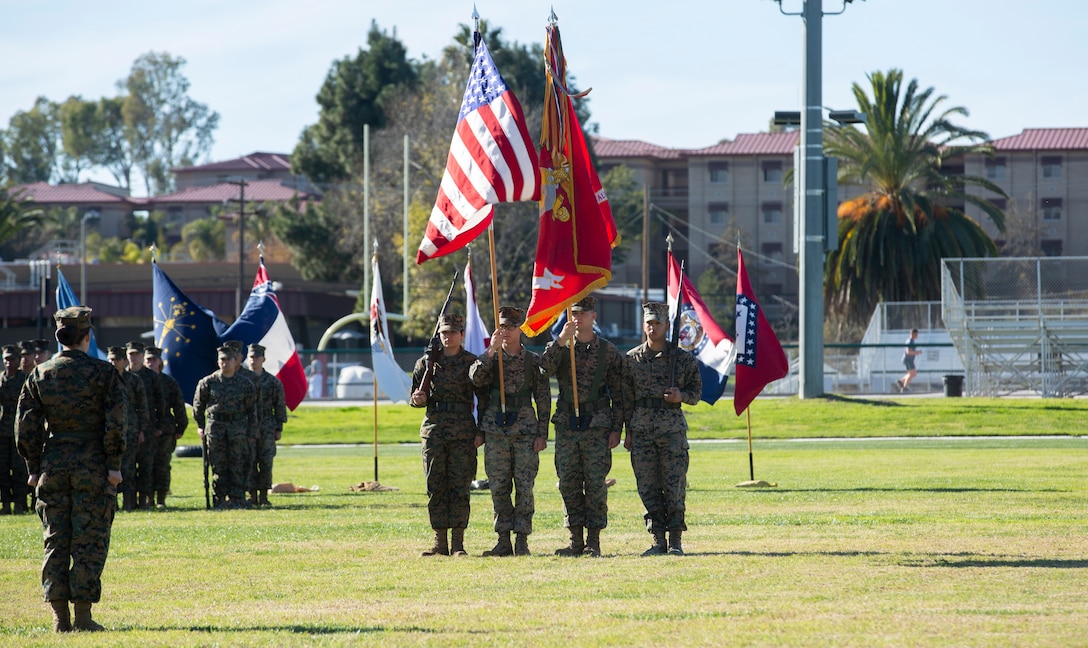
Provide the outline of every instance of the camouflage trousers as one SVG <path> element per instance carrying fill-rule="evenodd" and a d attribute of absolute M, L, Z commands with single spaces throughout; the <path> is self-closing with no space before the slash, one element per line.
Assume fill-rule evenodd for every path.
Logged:
<path fill-rule="evenodd" d="M 204 430 L 207 436 L 209 461 L 213 475 L 212 481 L 215 502 L 223 502 L 227 497 L 236 502 L 243 502 L 249 483 L 249 478 L 252 456 L 247 430 L 244 425 L 232 427 L 228 424 L 215 423 L 213 427 Z"/>
<path fill-rule="evenodd" d="M 173 454 L 176 447 L 176 440 L 171 433 L 165 433 L 155 439 L 155 446 L 152 458 L 152 484 L 155 491 L 169 491 L 171 483 L 171 463 Z"/>
<path fill-rule="evenodd" d="M 276 455 L 276 446 L 275 431 L 263 431 L 254 445 L 254 456 L 253 469 L 250 480 L 251 489 L 270 489 L 272 485 L 272 474 L 274 459 Z"/>
<path fill-rule="evenodd" d="M 668 530 L 686 530 L 685 518 L 686 476 L 689 465 L 689 445 L 684 431 L 664 431 L 649 429 L 628 430 L 632 439 L 631 462 L 639 494 L 646 511 L 644 516 L 647 530 L 652 533 Z"/>
<path fill-rule="evenodd" d="M 27 483 L 28 476 L 26 464 L 22 457 L 18 454 L 14 437 L 0 437 L 0 498 L 4 502 L 12 502 L 21 497 L 24 502 L 29 490 Z"/>
<path fill-rule="evenodd" d="M 154 430 L 144 430 L 144 442 L 140 444 L 136 454 L 136 472 L 134 473 L 136 490 L 141 493 L 149 494 L 153 492 L 154 484 L 154 460 L 157 444 Z"/>
<path fill-rule="evenodd" d="M 514 532 L 520 534 L 531 534 L 535 503 L 533 490 L 539 467 L 539 454 L 533 450 L 534 435 L 513 435 L 487 434 L 485 448 L 485 469 L 490 487 L 494 511 L 494 528 L 496 532 Z M 515 491 L 516 495 L 512 503 L 510 494 Z"/>
<path fill-rule="evenodd" d="M 101 577 L 108 553 L 111 528 L 116 508 L 116 491 L 106 480 L 107 472 L 102 463 L 87 466 L 44 470 L 40 476 L 36 490 L 37 498 L 36 511 L 43 523 L 45 555 L 42 570 L 43 599 L 47 601 L 62 599 L 80 601 L 99 602 L 102 590 Z"/>
<path fill-rule="evenodd" d="M 555 461 L 560 491 L 563 501 L 565 527 L 582 527 L 601 530 L 607 526 L 607 489 L 605 481 L 611 469 L 612 455 L 608 443 L 609 431 L 604 428 L 591 428 L 580 431 L 572 431 L 556 424 Z"/>
<path fill-rule="evenodd" d="M 422 456 L 427 489 L 429 518 L 432 529 L 467 528 L 470 515 L 470 484 L 477 471 L 477 453 L 472 439 L 446 439 L 427 437 L 422 439 Z"/>
<path fill-rule="evenodd" d="M 138 432 L 133 431 L 126 434 L 126 444 L 120 467 L 123 482 L 118 487 L 118 491 L 128 497 L 132 497 L 136 491 L 137 485 L 137 458 L 143 445 L 138 440 Z"/>

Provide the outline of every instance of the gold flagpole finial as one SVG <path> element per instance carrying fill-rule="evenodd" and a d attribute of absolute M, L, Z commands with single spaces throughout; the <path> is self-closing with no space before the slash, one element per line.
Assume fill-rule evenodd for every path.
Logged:
<path fill-rule="evenodd" d="M 157 262 L 157 257 L 158 249 L 154 242 L 148 248 L 151 254 L 152 260 L 153 263 Z"/>

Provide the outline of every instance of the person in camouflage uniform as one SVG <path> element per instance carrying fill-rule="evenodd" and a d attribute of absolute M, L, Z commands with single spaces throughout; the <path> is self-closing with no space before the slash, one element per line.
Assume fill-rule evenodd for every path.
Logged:
<path fill-rule="evenodd" d="M 427 408 L 420 430 L 423 462 L 427 490 L 429 520 L 434 533 L 434 545 L 423 552 L 423 556 L 449 555 L 462 556 L 467 554 L 464 548 L 464 533 L 470 519 L 470 484 L 477 471 L 477 452 L 474 444 L 477 428 L 472 413 L 474 390 L 469 374 L 469 368 L 477 357 L 463 348 L 464 330 L 464 316 L 444 313 L 439 320 L 440 349 L 433 349 L 418 360 L 414 366 L 411 402 L 412 407 Z M 429 375 L 429 384 L 424 384 L 424 377 Z M 433 372 L 428 370 L 433 361 Z"/>
<path fill-rule="evenodd" d="M 52 354 L 50 341 L 45 339 L 38 339 L 33 341 L 34 358 L 35 366 L 44 362 L 51 358 Z"/>
<path fill-rule="evenodd" d="M 34 341 L 29 340 L 19 341 L 20 355 L 20 370 L 28 375 L 36 367 L 36 358 Z"/>
<path fill-rule="evenodd" d="M 245 346 L 241 340 L 229 340 L 222 343 L 224 347 L 231 348 L 239 359 L 239 365 L 237 369 L 237 373 L 252 382 L 257 392 L 257 403 L 261 401 L 261 384 L 255 372 L 245 365 L 246 351 Z M 250 494 L 249 502 L 251 506 L 258 506 L 258 502 L 255 491 L 254 473 L 252 469 L 246 472 L 245 491 Z M 249 456 L 246 460 L 247 464 L 252 466 L 256 460 L 258 439 L 252 438 L 248 448 Z M 260 417 L 261 412 L 258 410 L 258 428 L 262 424 Z"/>
<path fill-rule="evenodd" d="M 142 380 L 148 404 L 148 426 L 143 432 L 143 439 L 137 452 L 137 471 L 136 475 L 137 507 L 149 510 L 154 504 L 153 494 L 155 478 L 155 457 L 163 430 L 163 421 L 165 417 L 165 408 L 160 376 L 144 365 L 144 355 L 145 345 L 138 341 L 129 341 L 126 346 L 129 364 L 128 370 Z"/>
<path fill-rule="evenodd" d="M 177 442 L 182 436 L 189 422 L 184 396 L 180 386 L 172 376 L 163 373 L 162 349 L 154 346 L 147 346 L 144 352 L 145 365 L 160 377 L 164 402 L 164 417 L 162 421 L 162 430 L 153 460 L 154 489 L 157 509 L 162 510 L 166 508 L 166 498 L 170 491 L 171 483 L 171 461 Z"/>
<path fill-rule="evenodd" d="M 523 347 L 519 327 L 524 321 L 524 311 L 515 307 L 505 306 L 499 309 L 499 326 L 486 353 L 473 363 L 469 371 L 473 384 L 479 389 L 490 391 L 487 407 L 480 410 L 479 419 L 480 432 L 475 439 L 477 447 L 485 442 L 485 469 L 489 483 L 494 509 L 494 527 L 499 537 L 494 549 L 483 552 L 485 556 L 529 555 L 528 537 L 532 532 L 532 521 L 535 510 L 533 489 L 539 468 L 539 453 L 547 447 L 551 400 L 549 378 L 542 373 L 539 356 Z M 501 348 L 506 414 L 502 413 L 498 377 L 498 354 Z M 515 544 L 511 546 L 511 530 L 516 534 Z M 511 502 L 512 489 L 516 489 L 516 500 Z"/>
<path fill-rule="evenodd" d="M 26 464 L 17 452 L 15 440 L 16 409 L 20 392 L 27 375 L 19 369 L 20 359 L 19 349 L 13 345 L 7 345 L 2 348 L 4 368 L 0 376 L 0 501 L 0 515 L 21 514 L 28 512 L 27 497 L 28 493 Z"/>
<path fill-rule="evenodd" d="M 219 369 L 199 381 L 194 394 L 193 415 L 201 439 L 207 438 L 208 457 L 213 474 L 215 508 L 249 508 L 249 504 L 245 499 L 250 467 L 250 445 L 258 434 L 256 402 L 257 394 L 253 383 L 238 372 L 240 358 L 232 348 L 221 346 L 218 350 Z"/>
<path fill-rule="evenodd" d="M 251 477 L 251 501 L 256 505 L 269 507 L 268 492 L 272 485 L 272 473 L 277 441 L 281 440 L 283 427 L 287 420 L 287 411 L 283 386 L 279 379 L 264 369 L 265 354 L 266 348 L 259 344 L 251 344 L 249 348 L 249 357 L 250 367 L 255 376 L 258 395 L 257 404 L 259 434 L 256 443 L 256 450 Z"/>
<path fill-rule="evenodd" d="M 687 528 L 685 522 L 686 477 L 689 464 L 687 423 L 680 404 L 696 405 L 701 397 L 702 383 L 697 361 L 693 355 L 666 340 L 669 324 L 669 310 L 667 304 L 650 302 L 643 305 L 645 342 L 627 352 L 623 393 L 626 429 L 625 448 L 629 449 L 638 491 L 646 511 L 644 517 L 647 530 L 653 537 L 655 543 L 642 555 L 683 554 L 682 534 Z M 668 546 L 664 539 L 668 530 Z"/>
<path fill-rule="evenodd" d="M 124 433 L 126 398 L 119 375 L 108 363 L 87 356 L 91 326 L 91 308 L 77 306 L 55 312 L 56 336 L 64 350 L 32 371 L 22 388 L 17 411 L 17 446 L 29 469 L 28 483 L 36 488 L 36 510 L 43 524 L 45 558 L 42 567 L 43 597 L 53 608 L 55 632 L 75 630 L 94 631 L 105 629 L 91 618 L 91 606 L 101 600 L 101 577 L 107 557 L 112 523 L 116 508 L 116 486 L 122 482 L 121 461 L 125 446 Z M 73 624 L 68 602 L 73 602 L 75 617 Z"/>
<path fill-rule="evenodd" d="M 108 359 L 121 376 L 127 399 L 125 432 L 126 446 L 121 465 L 122 475 L 136 475 L 137 454 L 144 440 L 145 430 L 149 429 L 149 420 L 148 405 L 143 381 L 134 373 L 126 371 L 128 364 L 126 347 L 117 346 L 108 348 Z M 119 487 L 122 498 L 122 511 L 133 511 L 136 507 L 136 484 L 134 479 L 124 480 Z"/>
<path fill-rule="evenodd" d="M 607 526 L 607 487 L 605 482 L 612 465 L 611 450 L 619 444 L 624 418 L 621 399 L 623 356 L 614 345 L 594 332 L 596 298 L 588 296 L 571 306 L 571 316 L 555 341 L 548 343 L 541 357 L 546 375 L 555 375 L 559 386 L 559 395 L 552 421 L 556 429 L 555 461 L 564 508 L 564 524 L 570 531 L 570 544 L 556 551 L 557 555 L 600 555 L 600 531 Z M 573 344 L 576 367 L 579 411 L 575 420 L 570 348 L 567 343 Z"/>

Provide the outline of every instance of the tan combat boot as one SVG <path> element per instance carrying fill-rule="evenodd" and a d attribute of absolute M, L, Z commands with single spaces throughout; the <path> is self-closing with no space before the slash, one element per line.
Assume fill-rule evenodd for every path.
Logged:
<path fill-rule="evenodd" d="M 66 633 L 72 631 L 72 627 L 69 607 L 69 601 L 65 599 L 58 599 L 49 601 L 53 611 L 54 619 L 53 629 L 55 633 Z"/>
<path fill-rule="evenodd" d="M 74 609 L 74 621 L 72 627 L 77 630 L 94 632 L 106 630 L 105 628 L 93 620 L 91 614 L 92 603 L 88 601 L 78 601 L 73 603 Z"/>
<path fill-rule="evenodd" d="M 450 549 L 450 556 L 466 556 L 468 555 L 464 548 L 464 528 L 451 528 Z"/>
<path fill-rule="evenodd" d="M 572 526 L 569 528 L 570 536 L 570 544 L 566 547 L 555 550 L 555 555 L 566 556 L 578 556 L 582 555 L 585 545 L 583 538 L 583 527 L 579 526 Z"/>
<path fill-rule="evenodd" d="M 447 529 L 434 529 L 434 543 L 431 548 L 422 552 L 421 556 L 425 557 L 434 556 L 449 556 L 449 549 L 447 539 Z"/>
<path fill-rule="evenodd" d="M 517 532 L 514 547 L 514 555 L 519 556 L 527 556 L 531 554 L 527 543 L 528 534 L 518 533 Z"/>
<path fill-rule="evenodd" d="M 494 548 L 483 552 L 483 557 L 500 557 L 513 555 L 514 550 L 511 545 L 510 534 L 509 530 L 504 532 L 498 532 L 498 541 Z"/>

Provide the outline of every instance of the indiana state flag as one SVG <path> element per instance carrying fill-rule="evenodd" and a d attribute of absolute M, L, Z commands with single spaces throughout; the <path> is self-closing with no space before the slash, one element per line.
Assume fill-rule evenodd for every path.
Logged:
<path fill-rule="evenodd" d="M 57 307 L 58 311 L 69 307 L 82 305 L 71 287 L 58 267 L 58 282 L 55 295 Z M 107 360 L 107 354 L 98 347 L 93 327 L 90 333 L 90 346 L 87 352 L 89 356 L 103 360 Z"/>
<path fill-rule="evenodd" d="M 162 347 L 163 371 L 178 382 L 187 403 L 192 403 L 198 381 L 218 369 L 217 349 L 220 331 L 226 330 L 226 324 L 217 318 L 214 313 L 200 306 L 187 297 L 157 265 L 153 262 L 153 298 L 154 338 L 157 346 Z"/>

